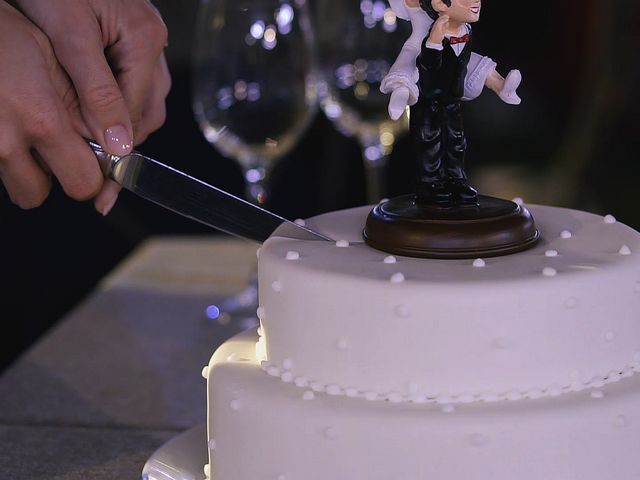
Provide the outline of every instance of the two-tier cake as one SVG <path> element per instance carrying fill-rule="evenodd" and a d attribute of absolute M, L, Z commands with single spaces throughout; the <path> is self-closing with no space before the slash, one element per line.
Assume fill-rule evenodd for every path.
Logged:
<path fill-rule="evenodd" d="M 614 219 L 568 209 L 530 206 L 543 239 L 531 250 L 501 257 L 470 260 L 429 260 L 387 255 L 362 243 L 362 230 L 370 207 L 328 213 L 309 220 L 307 225 L 335 239 L 336 243 L 271 237 L 259 253 L 260 327 L 228 341 L 215 352 L 203 373 L 208 382 L 208 430 L 210 463 L 204 471 L 215 480 L 604 480 L 632 480 L 640 478 L 640 244 L 640 234 Z"/>

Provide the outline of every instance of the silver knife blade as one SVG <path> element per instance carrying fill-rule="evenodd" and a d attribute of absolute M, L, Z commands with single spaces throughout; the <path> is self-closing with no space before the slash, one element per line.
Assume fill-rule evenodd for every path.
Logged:
<path fill-rule="evenodd" d="M 290 221 L 271 212 L 144 155 L 136 151 L 122 157 L 109 154 L 98 145 L 90 141 L 90 146 L 94 151 L 106 176 L 137 195 L 183 216 L 235 236 L 262 243 L 273 234 L 303 240 L 316 240 L 331 241 L 331 239 L 319 233 Z"/>

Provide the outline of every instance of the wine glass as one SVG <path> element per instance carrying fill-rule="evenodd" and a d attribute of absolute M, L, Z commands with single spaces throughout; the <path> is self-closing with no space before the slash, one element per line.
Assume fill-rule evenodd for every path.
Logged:
<path fill-rule="evenodd" d="M 381 82 L 400 52 L 403 45 L 410 35 L 410 23 L 396 18 L 387 0 L 318 0 L 316 14 L 320 79 L 318 89 L 321 107 L 325 114 L 342 134 L 357 139 L 361 147 L 365 168 L 366 194 L 368 203 L 378 203 L 387 193 L 386 174 L 388 159 L 399 136 L 408 130 L 408 122 L 406 114 L 397 121 L 391 120 L 388 113 L 389 97 L 379 91 Z"/>
<path fill-rule="evenodd" d="M 192 67 L 193 81 L 193 111 L 200 128 L 208 142 L 224 156 L 235 160 L 241 169 L 245 180 L 247 200 L 263 206 L 268 201 L 269 193 L 268 182 L 270 173 L 276 162 L 289 152 L 304 132 L 317 110 L 317 104 L 313 36 L 306 0 L 201 0 Z M 229 315 L 254 316 L 257 308 L 257 281 L 254 276 L 246 289 L 216 305 L 207 308 L 209 318 L 229 319 Z"/>

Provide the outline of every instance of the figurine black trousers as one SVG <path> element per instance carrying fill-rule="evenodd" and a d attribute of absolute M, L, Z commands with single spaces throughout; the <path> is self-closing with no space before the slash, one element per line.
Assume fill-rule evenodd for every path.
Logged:
<path fill-rule="evenodd" d="M 466 182 L 467 178 L 464 169 L 464 162 L 467 145 L 463 127 L 461 111 L 461 103 L 459 99 L 449 100 L 420 98 L 416 104 L 411 107 L 410 120 L 410 131 L 419 165 L 420 171 L 419 178 L 422 183 L 430 184 L 457 180 Z"/>

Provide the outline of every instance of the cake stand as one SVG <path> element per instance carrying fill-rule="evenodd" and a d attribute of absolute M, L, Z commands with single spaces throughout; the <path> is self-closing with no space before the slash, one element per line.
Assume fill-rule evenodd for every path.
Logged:
<path fill-rule="evenodd" d="M 202 424 L 192 428 L 173 438 L 157 449 L 145 464 L 142 473 L 142 480 L 205 480 L 204 465 L 208 463 L 208 457 L 206 425 Z"/>

